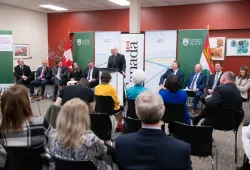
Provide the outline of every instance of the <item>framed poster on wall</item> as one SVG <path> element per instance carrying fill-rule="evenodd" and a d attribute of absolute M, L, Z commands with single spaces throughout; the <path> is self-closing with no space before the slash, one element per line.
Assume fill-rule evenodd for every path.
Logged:
<path fill-rule="evenodd" d="M 29 52 L 30 52 L 29 44 L 13 44 L 13 58 L 30 58 L 30 56 Z"/>
<path fill-rule="evenodd" d="M 250 56 L 250 48 L 249 44 L 250 42 L 250 38 L 227 38 L 226 52 L 226 56 Z"/>
<path fill-rule="evenodd" d="M 210 45 L 210 49 L 211 55 L 213 60 L 224 60 L 225 54 L 225 49 L 226 43 L 225 45 L 226 38 L 224 37 L 210 37 L 209 39 Z"/>

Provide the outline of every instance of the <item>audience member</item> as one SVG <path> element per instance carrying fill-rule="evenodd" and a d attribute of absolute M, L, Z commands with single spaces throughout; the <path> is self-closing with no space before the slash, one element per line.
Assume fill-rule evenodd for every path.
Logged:
<path fill-rule="evenodd" d="M 54 85 L 54 95 L 52 100 L 54 101 L 56 100 L 57 92 L 58 92 L 58 87 L 61 92 L 61 89 L 59 87 L 60 87 L 65 84 L 67 83 L 68 79 L 68 71 L 67 67 L 63 66 L 62 65 L 62 64 L 61 60 L 57 60 L 59 61 L 56 61 L 56 65 L 57 65 L 54 69 L 52 73 L 53 77 Z"/>
<path fill-rule="evenodd" d="M 77 85 L 69 86 L 68 86 L 63 89 L 62 90 L 57 99 L 55 104 L 58 105 L 63 105 L 68 101 L 74 98 L 78 98 L 85 102 L 89 107 L 90 114 L 94 109 L 94 94 L 93 90 L 89 89 L 89 83 L 87 79 L 85 78 L 81 78 L 83 79 L 80 79 Z"/>
<path fill-rule="evenodd" d="M 200 64 L 196 64 L 194 70 L 194 72 L 190 74 L 190 76 L 186 84 L 186 89 L 189 89 L 194 91 L 195 92 L 193 105 L 191 110 L 192 114 L 197 114 L 197 107 L 200 97 L 204 92 L 203 93 L 205 86 L 206 88 L 207 77 L 204 73 L 200 72 L 202 71 L 202 65 Z"/>
<path fill-rule="evenodd" d="M 24 60 L 22 59 L 18 59 L 18 65 L 14 67 L 14 73 L 16 80 L 16 84 L 29 85 L 29 84 L 32 79 L 32 75 L 31 70 L 29 66 L 24 64 Z"/>
<path fill-rule="evenodd" d="M 146 78 L 146 75 L 144 71 L 142 70 L 138 70 L 134 71 L 132 75 L 132 79 L 134 84 L 134 86 L 127 89 L 126 91 L 126 95 L 128 99 L 132 99 L 135 100 L 136 98 L 142 91 L 146 90 L 148 89 L 144 87 L 144 83 Z"/>
<path fill-rule="evenodd" d="M 47 60 L 43 60 L 42 63 L 42 67 L 39 67 L 36 72 L 36 79 L 32 81 L 31 80 L 30 87 L 30 91 L 31 97 L 33 100 L 34 91 L 34 87 L 37 87 L 41 85 L 41 96 L 39 98 L 41 101 L 44 97 L 43 98 L 44 93 L 46 84 L 48 84 L 50 81 L 51 75 L 51 71 L 49 67 L 48 66 L 48 62 Z"/>
<path fill-rule="evenodd" d="M 174 75 L 178 76 L 181 82 L 181 86 L 183 84 L 185 75 L 184 74 L 184 73 L 179 70 L 180 66 L 180 62 L 176 60 L 176 62 L 175 60 L 172 64 L 172 68 L 171 69 L 167 69 L 167 71 L 161 76 L 159 86 L 160 84 L 161 88 L 163 88 L 164 82 L 165 79 L 169 77 L 168 76 L 173 74 Z"/>
<path fill-rule="evenodd" d="M 188 97 L 188 96 L 185 90 L 181 90 L 181 82 L 179 78 L 175 75 L 169 75 L 166 81 L 165 82 L 165 86 L 164 84 L 165 89 L 160 90 L 159 93 L 162 96 L 164 103 L 173 104 L 184 104 L 185 116 L 185 123 L 190 125 L 190 118 L 188 113 L 188 109 L 186 104 Z"/>
<path fill-rule="evenodd" d="M 21 85 L 15 85 L 6 90 L 3 94 L 1 98 L 1 104 L 2 122 L 0 126 L 0 144 L 5 147 L 33 147 L 35 148 L 39 146 L 44 146 L 44 152 L 40 154 L 42 159 L 44 159 L 44 169 L 50 168 L 54 167 L 54 163 L 51 161 L 51 157 L 47 154 L 45 154 L 45 146 L 49 137 L 52 135 L 52 127 L 48 123 L 43 117 L 36 117 L 32 112 L 30 104 L 29 93 L 27 88 Z"/>
<path fill-rule="evenodd" d="M 72 64 L 72 68 L 69 75 L 69 78 L 75 80 L 75 81 L 79 81 L 81 79 L 82 75 L 82 69 L 79 68 L 77 63 L 76 62 Z"/>
<path fill-rule="evenodd" d="M 189 144 L 166 135 L 161 129 L 161 120 L 165 110 L 164 104 L 161 96 L 155 92 L 149 91 L 143 91 L 136 99 L 136 113 L 142 123 L 142 128 L 138 132 L 122 135 L 117 138 L 115 150 L 116 152 L 118 166 L 123 170 L 127 170 L 134 169 L 138 170 L 153 169 L 157 170 L 174 169 L 192 170 L 191 164 L 190 155 L 191 148 Z"/>
<path fill-rule="evenodd" d="M 88 63 L 88 68 L 85 68 L 83 74 L 83 78 L 87 78 L 90 83 L 89 87 L 92 88 L 93 88 L 99 84 L 99 71 L 97 67 L 94 67 L 94 64 L 92 60 L 89 60 Z"/>
<path fill-rule="evenodd" d="M 220 79 L 223 73 L 222 70 L 222 64 L 220 62 L 216 62 L 215 65 L 215 73 L 210 75 L 208 79 L 208 81 L 205 92 L 202 96 L 201 94 L 201 101 L 204 105 L 205 103 L 205 97 L 211 94 L 212 94 L 214 88 L 220 85 Z"/>
<path fill-rule="evenodd" d="M 90 129 L 90 119 L 88 107 L 82 100 L 78 99 L 72 99 L 65 103 L 60 112 L 57 119 L 56 126 L 56 131 L 51 137 L 49 141 L 49 151 L 51 155 L 55 157 L 60 159 L 82 161 L 91 161 L 96 166 L 98 170 L 111 170 L 111 167 L 104 161 L 106 156 L 107 148 L 104 144 L 104 142 L 97 137 Z"/>
<path fill-rule="evenodd" d="M 193 125 L 197 125 L 199 121 L 203 118 L 206 118 L 205 120 L 206 121 L 202 124 L 209 125 L 209 120 L 205 117 L 210 113 L 211 114 L 216 114 L 217 111 L 229 110 L 230 109 L 239 112 L 238 119 L 239 120 L 243 119 L 244 113 L 242 109 L 242 102 L 240 92 L 234 83 L 236 78 L 234 73 L 229 71 L 230 72 L 226 72 L 221 76 L 220 83 L 221 85 L 216 87 L 213 91 L 212 95 L 207 96 L 206 99 L 206 106 L 201 113 L 197 116 L 191 117 L 193 121 Z"/>
<path fill-rule="evenodd" d="M 236 77 L 236 81 L 235 82 L 236 86 L 239 90 L 241 94 L 242 100 L 243 102 L 247 102 L 248 98 L 248 91 L 250 87 L 250 78 L 248 66 L 244 65 L 242 67 L 241 65 L 240 71 L 240 75 Z"/>

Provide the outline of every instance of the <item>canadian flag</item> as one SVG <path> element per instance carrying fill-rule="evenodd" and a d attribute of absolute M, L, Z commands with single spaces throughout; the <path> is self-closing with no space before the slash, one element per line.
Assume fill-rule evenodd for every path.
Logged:
<path fill-rule="evenodd" d="M 73 60 L 72 53 L 70 46 L 70 41 L 68 40 L 66 40 L 65 48 L 63 57 L 62 61 L 62 65 L 68 68 L 68 72 L 70 72 L 72 67 Z"/>

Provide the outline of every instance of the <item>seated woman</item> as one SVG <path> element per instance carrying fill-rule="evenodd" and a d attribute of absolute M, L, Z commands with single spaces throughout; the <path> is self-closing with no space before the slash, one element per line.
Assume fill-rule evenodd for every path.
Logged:
<path fill-rule="evenodd" d="M 70 100 L 64 104 L 58 116 L 56 123 L 56 131 L 49 140 L 49 150 L 51 155 L 55 157 L 60 159 L 82 161 L 91 161 L 96 166 L 98 170 L 111 170 L 111 168 L 102 158 L 106 155 L 107 149 L 103 141 L 98 138 L 90 129 L 90 119 L 88 107 L 82 100 L 76 98 Z"/>
<path fill-rule="evenodd" d="M 240 75 L 236 77 L 236 81 L 235 83 L 239 90 L 240 90 L 243 103 L 244 102 L 246 102 L 248 98 L 248 91 L 250 87 L 250 78 L 248 66 L 244 65 L 242 67 L 241 65 L 240 71 Z"/>
<path fill-rule="evenodd" d="M 135 70 L 137 71 L 133 72 L 132 77 L 132 81 L 133 79 L 134 86 L 127 89 L 126 91 L 127 99 L 130 99 L 135 100 L 138 95 L 143 91 L 148 89 L 143 86 L 146 78 L 146 75 L 144 71 L 142 70 Z"/>
<path fill-rule="evenodd" d="M 70 79 L 74 79 L 75 81 L 79 81 L 82 77 L 82 69 L 79 68 L 77 63 L 75 63 L 77 62 L 73 63 L 71 73 L 70 71 L 69 77 Z"/>
<path fill-rule="evenodd" d="M 159 93 L 162 96 L 164 103 L 173 104 L 179 104 L 183 103 L 184 104 L 185 116 L 185 123 L 190 125 L 190 117 L 188 113 L 188 109 L 186 104 L 188 97 L 188 96 L 186 92 L 187 91 L 181 90 L 181 86 L 182 87 L 180 79 L 175 75 L 169 75 L 165 82 L 164 87 L 165 89 L 160 90 Z"/>
<path fill-rule="evenodd" d="M 0 126 L 0 144 L 5 147 L 29 147 L 33 148 L 40 146 L 44 146 L 44 152 L 40 153 L 42 159 L 44 159 L 44 164 L 43 168 L 46 169 L 50 168 L 54 168 L 54 164 L 51 158 L 48 154 L 45 154 L 46 144 L 48 139 L 52 134 L 52 127 L 48 123 L 43 117 L 37 117 L 33 114 L 31 109 L 29 96 L 29 92 L 27 88 L 21 85 L 15 85 L 6 90 L 3 94 L 1 98 L 1 102 L 2 122 Z M 19 154 L 22 156 L 22 153 Z"/>

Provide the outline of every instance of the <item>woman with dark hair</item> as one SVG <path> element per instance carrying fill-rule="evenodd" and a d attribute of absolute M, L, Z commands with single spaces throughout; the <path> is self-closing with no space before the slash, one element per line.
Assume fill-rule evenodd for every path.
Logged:
<path fill-rule="evenodd" d="M 169 75 L 165 82 L 164 87 L 164 89 L 161 89 L 159 92 L 160 95 L 162 96 L 164 103 L 173 104 L 184 104 L 185 116 L 185 123 L 190 125 L 190 118 L 188 112 L 187 106 L 186 104 L 188 97 L 188 96 L 186 92 L 187 91 L 181 90 L 182 85 L 180 79 L 175 75 Z"/>
<path fill-rule="evenodd" d="M 0 126 L 0 144 L 5 147 L 27 147 L 31 148 L 44 147 L 44 151 L 40 153 L 41 158 L 44 159 L 44 163 L 43 170 L 48 169 L 55 166 L 51 158 L 45 151 L 45 146 L 49 138 L 52 134 L 52 128 L 46 120 L 42 117 L 36 117 L 32 112 L 30 103 L 29 92 L 27 88 L 21 85 L 15 85 L 6 90 L 3 94 L 1 98 L 1 102 L 2 122 Z M 20 153 L 20 157 L 23 155 Z"/>
<path fill-rule="evenodd" d="M 249 70 L 248 66 L 244 65 L 240 67 L 240 75 L 236 77 L 236 81 L 235 83 L 237 87 L 240 91 L 241 93 L 242 101 L 245 102 L 248 100 L 248 91 L 250 87 L 250 79 Z"/>
<path fill-rule="evenodd" d="M 71 79 L 75 79 L 73 80 L 79 81 L 81 79 L 82 75 L 82 69 L 79 68 L 77 63 L 76 62 L 72 64 L 72 69 L 69 75 L 70 80 Z"/>

